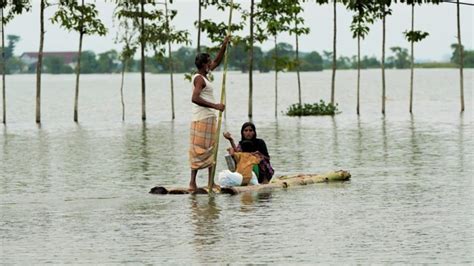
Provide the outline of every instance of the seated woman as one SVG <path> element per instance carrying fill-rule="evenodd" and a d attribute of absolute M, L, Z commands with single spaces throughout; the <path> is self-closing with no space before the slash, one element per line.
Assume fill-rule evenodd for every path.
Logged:
<path fill-rule="evenodd" d="M 236 146 L 232 137 L 229 132 L 224 132 L 224 137 L 229 140 L 232 147 L 235 151 L 242 151 L 241 143 L 245 140 L 251 140 L 256 150 L 259 154 L 262 159 L 259 164 L 259 169 L 258 182 L 262 184 L 267 184 L 271 179 L 274 173 L 274 169 L 272 167 L 270 163 L 270 157 L 265 143 L 262 139 L 258 139 L 255 125 L 251 122 L 247 122 L 242 125 L 241 132 L 241 140 L 238 146 Z"/>
<path fill-rule="evenodd" d="M 217 183 L 222 187 L 240 186 L 253 185 L 258 185 L 257 175 L 253 171 L 254 165 L 258 165 L 258 164 L 262 159 L 259 153 L 257 153 L 254 145 L 252 141 L 248 140 L 241 141 L 241 152 L 237 152 L 232 148 L 229 149 L 229 154 L 235 159 L 236 165 L 236 171 L 234 172 L 227 170 L 222 171 L 219 173 Z"/>

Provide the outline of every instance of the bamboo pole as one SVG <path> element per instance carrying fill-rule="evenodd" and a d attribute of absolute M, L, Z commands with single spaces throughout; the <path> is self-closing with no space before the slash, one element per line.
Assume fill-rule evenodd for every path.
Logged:
<path fill-rule="evenodd" d="M 214 156 L 214 161 L 215 163 L 212 169 L 211 178 L 208 185 L 208 189 L 210 192 L 214 184 L 214 179 L 216 170 L 217 162 L 218 149 L 219 145 L 221 125 L 222 123 L 222 113 L 224 112 L 219 111 L 219 115 L 216 133 L 215 137 Z M 221 96 L 220 103 L 224 103 L 225 102 L 226 92 L 226 79 L 228 59 L 228 51 L 227 46 L 225 51 L 224 58 L 224 68 L 222 84 Z M 232 11 L 233 9 L 233 1 L 231 0 L 230 3 L 229 19 L 228 24 L 228 29 L 227 36 L 230 36 L 231 32 Z"/>

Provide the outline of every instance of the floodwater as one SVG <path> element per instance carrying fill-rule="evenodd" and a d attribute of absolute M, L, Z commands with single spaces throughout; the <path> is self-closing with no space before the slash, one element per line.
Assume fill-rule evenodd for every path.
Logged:
<path fill-rule="evenodd" d="M 74 75 L 43 75 L 42 92 L 42 123 L 39 128 L 34 122 L 35 75 L 15 75 L 7 77 L 7 126 L 0 125 L 0 262 L 8 264 L 80 263 L 91 264 L 128 263 L 164 264 L 257 263 L 261 264 L 366 263 L 445 263 L 470 264 L 474 263 L 473 154 L 472 96 L 474 71 L 465 71 L 466 112 L 460 115 L 458 71 L 452 69 L 416 70 L 415 76 L 413 116 L 408 113 L 409 70 L 387 70 L 387 115 L 381 116 L 380 70 L 363 70 L 361 76 L 361 116 L 356 116 L 356 71 L 337 71 L 336 98 L 342 113 L 334 117 L 287 118 L 281 112 L 297 100 L 296 73 L 282 73 L 279 79 L 278 118 L 274 114 L 273 73 L 255 74 L 254 115 L 258 136 L 266 141 L 277 175 L 292 173 L 318 173 L 340 169 L 349 170 L 353 177 L 349 183 L 319 184 L 265 193 L 251 193 L 233 196 L 225 195 L 150 195 L 148 190 L 155 185 L 186 186 L 189 180 L 189 167 L 187 158 L 191 88 L 181 74 L 175 75 L 176 120 L 172 121 L 168 75 L 147 75 L 147 123 L 141 123 L 141 98 L 138 74 L 127 74 L 125 88 L 126 120 L 121 122 L 120 75 L 81 75 L 79 124 L 73 123 Z M 247 120 L 248 76 L 232 71 L 228 74 L 227 113 L 222 130 L 230 130 L 238 140 L 241 124 Z M 331 72 L 302 73 L 303 102 L 313 102 L 329 98 Z M 218 171 L 225 168 L 223 157 L 227 143 L 221 138 Z M 206 185 L 206 172 L 199 173 L 198 185 Z M 217 89 L 223 73 L 215 73 Z"/>

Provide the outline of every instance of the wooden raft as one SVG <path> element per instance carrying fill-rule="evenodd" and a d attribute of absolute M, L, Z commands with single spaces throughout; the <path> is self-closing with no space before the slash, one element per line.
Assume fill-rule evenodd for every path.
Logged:
<path fill-rule="evenodd" d="M 316 183 L 339 182 L 346 181 L 351 178 L 351 174 L 348 171 L 341 170 L 337 171 L 334 171 L 323 174 L 307 174 L 287 175 L 273 178 L 269 184 L 265 184 L 252 186 L 245 186 L 214 188 L 213 193 L 229 194 L 234 195 L 239 193 L 259 191 L 258 192 L 271 190 L 279 188 L 284 188 L 307 185 Z M 182 187 L 166 188 L 162 186 L 155 186 L 148 193 L 155 194 L 208 194 L 208 190 L 207 187 L 200 187 L 197 191 L 189 192 L 187 187 Z"/>

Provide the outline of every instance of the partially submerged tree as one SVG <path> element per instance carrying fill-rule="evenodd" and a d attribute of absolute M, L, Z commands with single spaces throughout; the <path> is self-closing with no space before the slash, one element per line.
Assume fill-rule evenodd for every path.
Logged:
<path fill-rule="evenodd" d="M 115 40 L 116 43 L 122 43 L 123 45 L 122 50 L 119 56 L 121 63 L 121 79 L 120 90 L 122 110 L 122 121 L 126 120 L 125 119 L 125 104 L 123 92 L 124 84 L 124 80 L 125 72 L 128 66 L 130 61 L 133 61 L 133 58 L 138 48 L 137 44 L 135 41 L 137 34 L 138 34 L 135 28 L 131 25 L 132 21 L 128 18 L 124 18 L 119 21 L 119 28 L 120 30 Z"/>
<path fill-rule="evenodd" d="M 152 0 L 117 0 L 117 8 L 115 14 L 119 20 L 125 19 L 129 19 L 132 21 L 133 27 L 139 29 L 139 34 L 134 41 L 140 48 L 140 54 L 141 60 L 140 60 L 142 108 L 141 117 L 142 121 L 146 121 L 146 95 L 145 72 L 146 59 L 145 55 L 145 51 L 152 46 L 157 44 L 150 43 L 152 39 L 154 39 L 157 34 L 161 33 L 156 31 L 162 23 L 164 16 L 163 11 L 156 9 L 156 1 Z M 160 30 L 162 30 L 161 26 Z"/>
<path fill-rule="evenodd" d="M 273 37 L 274 45 L 273 59 L 275 75 L 275 118 L 278 114 L 278 110 L 277 106 L 278 100 L 278 72 L 284 69 L 288 65 L 287 61 L 280 58 L 278 52 L 278 48 L 277 37 L 279 33 L 288 31 L 293 17 L 287 10 L 288 5 L 285 1 L 271 0 L 262 0 L 258 6 L 260 10 L 258 14 L 258 21 L 259 21 L 257 29 L 258 34 L 257 39 L 261 42 L 267 39 L 269 35 Z"/>
<path fill-rule="evenodd" d="M 45 0 L 41 0 L 40 5 L 40 42 L 39 47 L 38 58 L 36 68 L 36 123 L 41 123 L 41 80 L 42 66 L 43 54 L 44 36 L 45 32 L 44 27 L 44 11 L 48 4 Z"/>
<path fill-rule="evenodd" d="M 382 20 L 382 57 L 381 61 L 382 83 L 382 114 L 385 115 L 386 90 L 385 69 L 385 52 L 386 30 L 386 16 L 391 15 L 391 11 L 392 12 L 390 8 L 391 4 L 391 0 L 380 0 L 375 8 L 376 8 L 376 16 Z"/>
<path fill-rule="evenodd" d="M 0 70 L 2 74 L 2 108 L 3 106 L 2 115 L 2 122 L 6 125 L 6 76 L 5 76 L 8 71 L 6 67 L 6 63 L 8 59 L 8 55 L 5 54 L 6 50 L 4 45 L 5 41 L 5 27 L 14 17 L 14 16 L 30 10 L 31 6 L 30 1 L 8 1 L 2 0 L 0 3 L 0 8 L 1 40 L 1 59 Z M 14 43 L 19 40 L 19 36 L 13 35 L 6 36 L 9 40 L 9 44 L 12 43 L 13 45 L 9 51 L 11 52 L 11 56 L 13 56 L 13 51 Z"/>
<path fill-rule="evenodd" d="M 81 1 L 81 5 L 77 1 L 61 0 L 59 3 L 59 8 L 51 20 L 54 23 L 59 23 L 61 26 L 70 31 L 74 31 L 79 33 L 79 44 L 76 71 L 75 97 L 74 100 L 74 114 L 73 116 L 74 122 L 78 122 L 78 108 L 79 86 L 81 67 L 82 46 L 84 35 L 89 35 L 98 34 L 102 36 L 106 34 L 107 31 L 103 23 L 98 18 L 98 12 L 94 4 L 90 3 L 85 5 L 84 0 Z"/>
<path fill-rule="evenodd" d="M 460 94 L 461 108 L 461 112 L 464 112 L 465 107 L 464 104 L 464 81 L 463 77 L 464 61 L 464 51 L 461 39 L 461 35 L 460 16 L 460 4 L 459 0 L 457 0 L 457 33 L 458 45 L 460 52 L 459 68 L 460 78 Z"/>
<path fill-rule="evenodd" d="M 422 40 L 428 36 L 429 34 L 428 32 L 418 31 L 419 30 L 414 30 L 414 15 L 415 3 L 412 3 L 411 6 L 411 29 L 410 31 L 406 31 L 404 32 L 405 36 L 405 38 L 409 41 L 411 46 L 410 61 L 410 93 L 409 108 L 409 112 L 412 113 L 413 107 L 413 89 L 414 67 L 414 43 Z"/>
<path fill-rule="evenodd" d="M 355 0 L 357 1 L 352 1 L 347 4 L 348 9 L 355 11 L 352 22 L 350 27 L 353 34 L 353 38 L 357 38 L 357 75 L 357 104 L 356 111 L 359 116 L 360 113 L 360 67 L 361 69 L 360 60 L 360 41 L 366 37 L 369 31 L 368 24 L 373 24 L 373 18 L 372 14 L 373 8 L 372 2 L 365 1 L 361 0 Z"/>
<path fill-rule="evenodd" d="M 309 34 L 310 29 L 308 27 L 304 27 L 304 20 L 300 14 L 304 11 L 299 1 L 295 0 L 291 0 L 287 3 L 289 11 L 293 16 L 294 28 L 289 28 L 289 33 L 295 35 L 295 66 L 297 74 L 298 90 L 298 101 L 300 105 L 302 104 L 301 93 L 300 67 L 301 64 L 299 58 L 299 36 L 302 35 Z"/>

